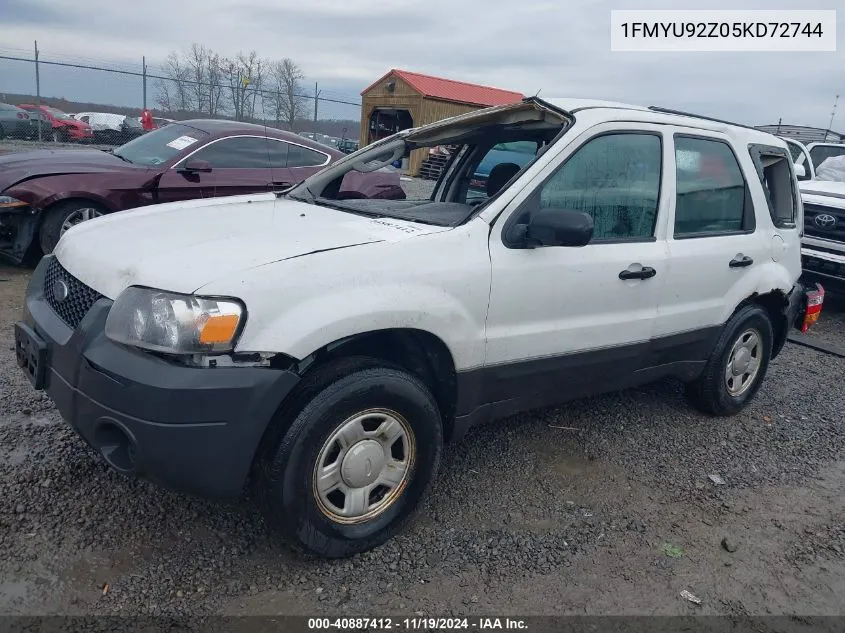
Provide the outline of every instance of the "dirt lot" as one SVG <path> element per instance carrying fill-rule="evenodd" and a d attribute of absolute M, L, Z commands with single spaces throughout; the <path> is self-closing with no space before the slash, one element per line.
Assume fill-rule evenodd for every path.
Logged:
<path fill-rule="evenodd" d="M 49 400 L 33 391 L 14 363 L 11 328 L 19 313 L 28 271 L 0 267 L 0 614 L 356 614 L 360 615 L 539 614 L 842 614 L 845 591 L 845 423 L 844 360 L 791 344 L 773 364 L 764 387 L 748 411 L 730 420 L 712 420 L 687 407 L 677 383 L 667 382 L 509 419 L 474 432 L 462 443 L 449 448 L 434 495 L 412 530 L 377 550 L 347 561 L 310 560 L 294 554 L 267 533 L 261 519 L 246 501 L 224 507 L 185 497 L 113 473 L 60 419 Z M 845 302 L 832 297 L 814 337 L 845 347 Z M 699 607 L 679 596 L 685 588 L 703 600 Z M 720 475 L 726 484 L 716 485 L 707 476 Z"/>

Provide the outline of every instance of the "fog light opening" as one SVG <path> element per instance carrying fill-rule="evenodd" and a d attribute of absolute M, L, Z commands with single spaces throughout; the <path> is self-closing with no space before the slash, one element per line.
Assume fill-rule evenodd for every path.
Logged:
<path fill-rule="evenodd" d="M 132 473 L 135 469 L 135 459 L 136 449 L 134 441 L 120 426 L 111 422 L 104 422 L 98 426 L 95 432 L 95 445 L 109 466 L 122 473 Z"/>

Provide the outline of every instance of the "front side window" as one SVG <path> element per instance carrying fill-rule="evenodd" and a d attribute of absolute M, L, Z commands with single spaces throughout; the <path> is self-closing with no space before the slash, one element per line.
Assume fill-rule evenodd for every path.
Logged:
<path fill-rule="evenodd" d="M 750 231 L 754 231 L 754 213 L 749 191 L 737 160 L 730 146 L 723 141 L 676 135 L 675 140 L 675 153 L 677 186 L 674 231 L 675 237 L 693 237 Z"/>
<path fill-rule="evenodd" d="M 223 139 L 212 143 L 196 152 L 191 158 L 208 162 L 212 168 L 241 168 L 264 169 L 270 167 L 268 140 L 263 137 L 233 137 Z"/>
<path fill-rule="evenodd" d="M 845 155 L 845 144 L 841 145 L 819 145 L 810 149 L 810 155 L 815 168 L 818 168 L 823 162 L 829 158 Z"/>
<path fill-rule="evenodd" d="M 662 144 L 660 135 L 644 133 L 614 133 L 596 137 L 578 149 L 540 188 L 540 207 L 585 212 L 592 216 L 594 223 L 593 242 L 624 240 L 643 240 L 653 237 L 659 200 L 662 165 Z"/>

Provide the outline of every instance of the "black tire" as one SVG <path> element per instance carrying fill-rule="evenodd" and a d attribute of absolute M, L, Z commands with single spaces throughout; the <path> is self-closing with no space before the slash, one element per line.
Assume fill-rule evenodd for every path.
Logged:
<path fill-rule="evenodd" d="M 291 396 L 286 410 L 281 412 L 264 443 L 264 453 L 258 464 L 256 491 L 269 525 L 297 549 L 330 558 L 346 557 L 377 547 L 397 533 L 415 513 L 438 471 L 443 443 L 443 433 L 440 413 L 433 395 L 420 380 L 400 369 L 375 360 L 360 357 L 333 361 L 311 373 Z M 360 523 L 341 523 L 332 519 L 321 509 L 314 489 L 313 474 L 322 446 L 339 426 L 357 413 L 375 408 L 388 409 L 401 415 L 412 431 L 416 457 L 402 489 L 381 514 Z"/>
<path fill-rule="evenodd" d="M 753 399 L 765 378 L 771 357 L 773 342 L 773 327 L 767 312 L 760 306 L 746 305 L 734 314 L 724 327 L 701 376 L 686 386 L 687 397 L 693 406 L 705 413 L 718 416 L 729 416 L 738 413 Z M 751 329 L 758 331 L 761 337 L 759 368 L 750 385 L 740 394 L 734 395 L 729 392 L 725 377 L 731 352 L 738 339 Z"/>
<path fill-rule="evenodd" d="M 66 142 L 65 134 L 61 130 L 53 128 L 51 135 L 52 142 L 59 143 Z"/>
<path fill-rule="evenodd" d="M 88 208 L 93 208 L 104 214 L 105 210 L 99 205 L 93 202 L 85 200 L 72 200 L 70 201 L 58 203 L 46 210 L 46 214 L 40 226 L 38 236 L 39 244 L 44 255 L 52 253 L 60 238 L 62 226 L 71 214 L 81 209 Z"/>

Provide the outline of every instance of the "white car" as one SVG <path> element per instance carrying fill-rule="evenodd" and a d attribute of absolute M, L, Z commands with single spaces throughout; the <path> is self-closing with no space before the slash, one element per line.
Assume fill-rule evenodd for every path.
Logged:
<path fill-rule="evenodd" d="M 806 280 L 820 283 L 826 288 L 845 294 L 845 182 L 816 180 L 800 183 L 803 202 L 806 212 L 804 232 L 802 243 L 802 263 Z"/>
<path fill-rule="evenodd" d="M 390 538 L 412 514 L 436 477 L 444 441 L 460 439 L 471 426 L 515 413 L 668 377 L 684 380 L 692 404 L 715 416 L 735 415 L 753 398 L 792 327 L 808 327 L 821 309 L 822 294 L 799 286 L 802 207 L 786 143 L 761 131 L 682 113 L 613 103 L 532 98 L 404 131 L 343 158 L 286 192 L 164 204 L 98 218 L 69 229 L 35 271 L 26 295 L 24 317 L 15 327 L 17 358 L 33 385 L 53 398 L 62 414 L 114 469 L 208 496 L 239 495 L 250 476 L 271 526 L 299 547 L 333 558 L 364 551 Z M 415 200 L 340 199 L 342 179 L 383 168 L 412 150 L 449 145 L 454 158 L 428 195 Z M 494 146 L 535 142 L 536 156 L 523 167 L 506 161 L 492 167 L 482 192 L 469 190 L 477 166 Z"/>
<path fill-rule="evenodd" d="M 123 144 L 143 134 L 144 130 L 137 118 L 119 114 L 96 112 L 82 112 L 73 115 L 74 118 L 90 125 L 94 134 L 95 141 L 104 143 L 117 144 Z"/>

